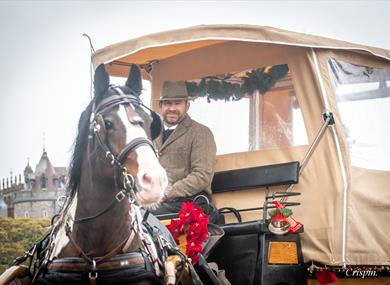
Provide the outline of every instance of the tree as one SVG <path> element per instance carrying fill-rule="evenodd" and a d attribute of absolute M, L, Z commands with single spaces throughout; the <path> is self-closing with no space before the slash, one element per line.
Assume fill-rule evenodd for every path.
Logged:
<path fill-rule="evenodd" d="M 50 224 L 50 220 L 46 219 L 13 219 L 0 217 L 0 273 L 4 272 L 11 264 L 16 257 L 24 255 L 25 251 L 31 248 L 34 243 L 40 239 L 49 228 Z"/>

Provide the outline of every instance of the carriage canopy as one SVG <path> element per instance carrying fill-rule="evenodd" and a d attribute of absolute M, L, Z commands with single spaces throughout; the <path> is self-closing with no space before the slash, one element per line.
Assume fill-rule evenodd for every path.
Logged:
<path fill-rule="evenodd" d="M 299 183 L 293 190 L 303 194 L 294 200 L 300 202 L 301 206 L 293 209 L 295 218 L 304 224 L 306 232 L 302 235 L 303 251 L 306 260 L 316 260 L 330 265 L 353 264 L 390 265 L 389 227 L 384 226 L 390 218 L 390 159 L 388 126 L 390 122 L 390 51 L 322 37 L 292 32 L 269 27 L 242 25 L 204 25 L 153 34 L 115 44 L 99 50 L 92 57 L 94 66 L 104 63 L 108 72 L 113 76 L 126 76 L 132 63 L 142 66 L 144 78 L 151 81 L 152 98 L 158 98 L 164 81 L 185 80 L 194 99 L 190 112 L 191 116 L 210 127 L 216 138 L 218 150 L 216 171 L 235 169 L 302 160 L 323 124 L 323 112 L 331 112 L 336 123 L 327 129 L 313 155 L 301 174 Z M 248 189 L 234 192 L 214 194 L 217 207 L 231 206 L 240 209 L 262 205 L 265 189 Z M 245 215 L 246 220 L 261 218 L 260 211 Z M 156 102 L 152 100 L 152 105 L 158 110 Z"/>

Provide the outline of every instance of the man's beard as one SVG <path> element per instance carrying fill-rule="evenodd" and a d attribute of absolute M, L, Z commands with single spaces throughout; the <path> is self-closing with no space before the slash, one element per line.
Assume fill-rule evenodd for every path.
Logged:
<path fill-rule="evenodd" d="M 175 112 L 169 112 L 164 115 L 164 121 L 169 124 L 171 125 L 175 125 L 178 124 L 182 117 L 180 114 L 181 113 Z M 171 118 L 173 117 L 168 115 L 175 115 L 176 118 L 172 120 L 173 119 Z M 168 117 L 170 117 L 171 119 L 168 119 Z"/>

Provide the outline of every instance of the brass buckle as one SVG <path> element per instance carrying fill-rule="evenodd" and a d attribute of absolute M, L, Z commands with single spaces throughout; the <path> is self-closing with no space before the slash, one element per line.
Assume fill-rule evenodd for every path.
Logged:
<path fill-rule="evenodd" d="M 96 262 L 93 258 L 92 261 L 92 269 L 89 273 L 89 279 L 92 280 L 96 280 L 98 276 L 98 273 L 96 271 Z"/>
<path fill-rule="evenodd" d="M 95 271 L 91 272 L 89 272 L 89 278 L 90 280 L 94 280 L 97 279 L 98 275 L 99 274 Z"/>
<path fill-rule="evenodd" d="M 126 194 L 122 191 L 118 192 L 115 196 L 116 200 L 119 202 L 121 202 L 126 196 Z"/>

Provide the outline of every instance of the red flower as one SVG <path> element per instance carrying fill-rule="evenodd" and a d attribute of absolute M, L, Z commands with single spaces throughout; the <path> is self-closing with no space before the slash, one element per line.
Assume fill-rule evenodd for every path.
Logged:
<path fill-rule="evenodd" d="M 208 227 L 207 229 L 208 220 L 207 216 L 203 213 L 202 209 L 194 205 L 193 202 L 186 202 L 182 204 L 181 210 L 178 214 L 179 218 L 171 220 L 171 223 L 167 227 L 171 233 L 175 240 L 178 245 L 179 243 L 179 236 L 184 233 L 186 234 L 187 243 L 186 246 L 186 253 L 189 258 L 191 258 L 193 264 L 196 264 L 198 261 L 198 256 L 202 249 L 202 245 L 208 235 Z"/>
<path fill-rule="evenodd" d="M 193 219 L 193 217 L 192 216 L 194 211 L 196 211 L 192 202 L 186 202 L 182 204 L 182 206 L 181 210 L 178 214 L 179 218 L 183 224 L 189 224 Z"/>
<path fill-rule="evenodd" d="M 316 278 L 319 282 L 321 285 L 325 285 L 329 283 L 337 282 L 338 279 L 335 273 L 327 270 L 320 270 L 315 273 Z"/>
<path fill-rule="evenodd" d="M 179 219 L 172 219 L 170 224 L 166 226 L 172 235 L 175 240 L 176 243 L 179 244 L 179 239 L 178 241 L 179 236 L 183 233 L 184 227 L 183 223 L 182 225 Z"/>
<path fill-rule="evenodd" d="M 187 242 L 186 253 L 189 258 L 191 258 L 193 264 L 195 264 L 198 262 L 198 258 L 199 254 L 202 250 L 202 245 L 197 243 L 193 241 L 189 241 L 191 242 Z"/>

